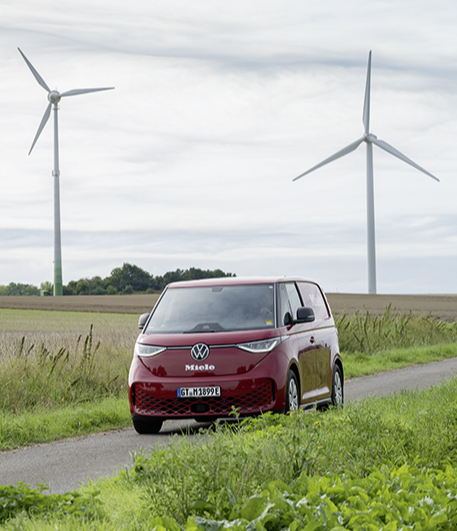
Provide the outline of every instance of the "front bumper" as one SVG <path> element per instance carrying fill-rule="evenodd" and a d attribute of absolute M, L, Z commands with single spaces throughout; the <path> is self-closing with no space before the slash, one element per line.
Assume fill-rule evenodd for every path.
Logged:
<path fill-rule="evenodd" d="M 285 410 L 285 389 L 289 367 L 288 358 L 282 350 L 274 355 L 270 355 L 261 360 L 254 368 L 242 374 L 210 375 L 193 376 L 186 378 L 153 375 L 139 358 L 134 357 L 129 374 L 129 391 L 130 411 L 132 415 L 160 417 L 164 419 L 171 418 L 226 417 L 235 413 L 242 416 L 258 414 L 269 411 L 280 412 Z M 221 390 L 221 397 L 204 397 L 178 398 L 177 389 L 181 387 L 205 387 L 208 386 L 219 386 Z"/>
<path fill-rule="evenodd" d="M 219 385 L 221 389 L 221 397 L 177 398 L 177 388 L 183 385 L 182 379 L 176 382 L 168 380 L 160 383 L 142 382 L 134 383 L 130 389 L 131 413 L 135 415 L 143 415 L 167 418 L 185 418 L 203 416 L 226 417 L 235 412 L 241 415 L 252 415 L 272 410 L 276 402 L 276 395 L 274 382 L 268 378 L 259 378 L 255 379 L 230 380 L 211 382 L 211 385 Z M 192 386 L 209 385 L 206 381 L 197 382 L 193 379 Z"/>

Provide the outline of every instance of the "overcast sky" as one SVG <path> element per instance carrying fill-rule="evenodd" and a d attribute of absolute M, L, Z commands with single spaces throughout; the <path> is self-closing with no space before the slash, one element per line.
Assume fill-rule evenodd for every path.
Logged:
<path fill-rule="evenodd" d="M 114 86 L 116 90 L 62 99 L 59 114 L 63 274 L 64 284 L 84 277 L 105 276 L 125 262 L 136 264 L 156 276 L 178 268 L 220 269 L 241 275 L 298 275 L 319 281 L 327 292 L 367 292 L 365 143 L 351 154 L 293 183 L 291 179 L 363 135 L 362 115 L 368 54 L 372 49 L 371 131 L 438 177 L 439 183 L 374 146 L 377 275 L 378 293 L 457 293 L 457 3 L 453 0 L 422 1 L 300 0 L 135 0 L 23 1 L 0 0 L 0 173 L 0 285 L 15 282 L 36 284 L 53 279 L 53 125 L 50 119 L 31 155 L 27 156 L 48 101 L 17 50 L 19 46 L 52 90 Z"/>

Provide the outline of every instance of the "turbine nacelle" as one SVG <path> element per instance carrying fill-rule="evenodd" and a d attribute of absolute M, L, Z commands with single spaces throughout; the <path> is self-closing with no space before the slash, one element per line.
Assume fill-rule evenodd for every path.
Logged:
<path fill-rule="evenodd" d="M 51 102 L 53 104 L 57 104 L 61 99 L 62 96 L 61 95 L 58 91 L 54 90 L 54 91 L 49 92 L 47 97 L 50 103 Z"/>
<path fill-rule="evenodd" d="M 375 140 L 377 140 L 377 136 L 373 134 L 369 133 L 363 135 L 363 141 L 372 143 Z"/>

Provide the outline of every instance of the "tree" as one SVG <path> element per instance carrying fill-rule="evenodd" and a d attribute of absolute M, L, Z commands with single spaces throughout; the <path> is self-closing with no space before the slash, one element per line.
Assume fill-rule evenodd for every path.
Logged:
<path fill-rule="evenodd" d="M 124 291 L 129 284 L 134 291 L 140 292 L 144 291 L 153 286 L 153 278 L 150 274 L 139 267 L 125 262 L 122 267 L 113 269 L 110 276 L 105 281 L 106 289 L 109 286 L 114 286 L 118 292 Z"/>
<path fill-rule="evenodd" d="M 0 295 L 15 296 L 37 296 L 40 294 L 39 289 L 35 286 L 31 285 L 11 282 L 8 286 L 0 286 Z"/>

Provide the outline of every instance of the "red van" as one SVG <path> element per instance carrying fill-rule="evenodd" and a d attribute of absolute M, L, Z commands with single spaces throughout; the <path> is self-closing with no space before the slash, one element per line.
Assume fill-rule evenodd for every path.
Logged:
<path fill-rule="evenodd" d="M 341 406 L 344 400 L 344 376 L 338 341 L 338 335 L 330 308 L 322 289 L 315 282 L 298 278 L 244 278 L 229 277 L 172 283 L 167 286 L 151 313 L 142 315 L 139 321 L 140 334 L 136 343 L 129 375 L 129 399 L 133 425 L 138 433 L 158 433 L 165 419 L 191 418 L 203 421 L 229 416 L 235 412 L 240 416 L 255 415 L 268 411 L 286 412 L 315 404 Z"/>

